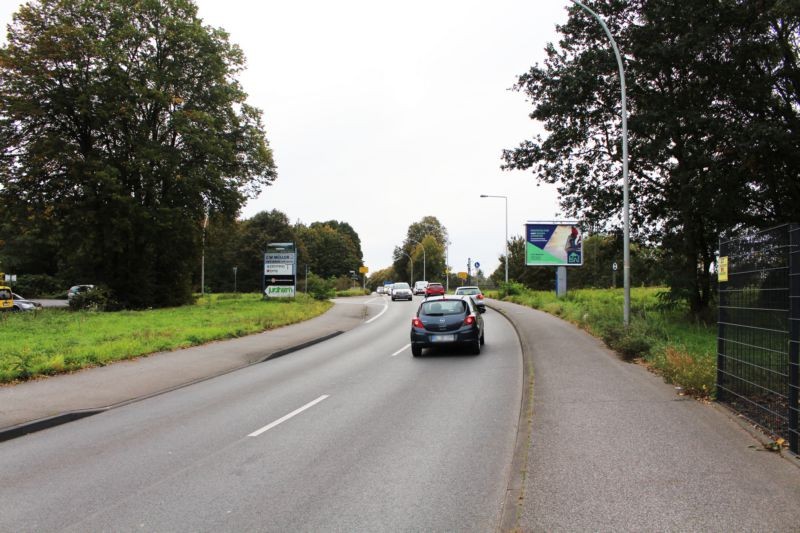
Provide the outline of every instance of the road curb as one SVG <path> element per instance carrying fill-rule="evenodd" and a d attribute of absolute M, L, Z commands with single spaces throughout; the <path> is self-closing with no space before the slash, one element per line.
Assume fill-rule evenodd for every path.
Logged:
<path fill-rule="evenodd" d="M 344 331 L 338 330 L 333 332 L 269 354 L 261 359 L 220 372 L 148 394 L 129 399 L 107 406 L 69 411 L 50 417 L 34 420 L 5 428 L 0 428 L 0 442 L 14 439 L 29 434 L 91 416 L 177 390 L 212 379 L 298 351 L 341 335 Z"/>
<path fill-rule="evenodd" d="M 520 412 L 513 456 L 505 498 L 503 502 L 499 527 L 499 531 L 507 532 L 518 531 L 518 527 L 520 512 L 524 503 L 524 491 L 530 439 L 532 431 L 533 397 L 534 380 L 532 351 L 527 339 L 513 318 L 502 309 L 486 302 L 490 308 L 504 316 L 516 331 L 522 349 L 524 376 Z"/>

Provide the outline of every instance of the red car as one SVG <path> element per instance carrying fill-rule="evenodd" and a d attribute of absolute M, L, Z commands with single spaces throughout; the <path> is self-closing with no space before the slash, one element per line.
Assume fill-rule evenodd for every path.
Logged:
<path fill-rule="evenodd" d="M 425 291 L 425 297 L 436 296 L 444 296 L 445 292 L 444 286 L 440 283 L 429 283 Z"/>

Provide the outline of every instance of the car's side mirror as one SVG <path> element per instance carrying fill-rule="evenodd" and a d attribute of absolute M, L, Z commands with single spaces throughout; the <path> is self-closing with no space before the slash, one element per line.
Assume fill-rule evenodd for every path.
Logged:
<path fill-rule="evenodd" d="M 482 314 L 485 313 L 485 308 L 479 307 L 478 308 L 478 312 Z"/>

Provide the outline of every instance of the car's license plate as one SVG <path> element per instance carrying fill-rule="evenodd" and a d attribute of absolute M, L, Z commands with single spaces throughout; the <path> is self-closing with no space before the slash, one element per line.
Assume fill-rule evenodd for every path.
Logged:
<path fill-rule="evenodd" d="M 451 335 L 432 335 L 431 337 L 431 341 L 434 342 L 453 342 L 455 339 L 455 335 L 449 334 Z"/>

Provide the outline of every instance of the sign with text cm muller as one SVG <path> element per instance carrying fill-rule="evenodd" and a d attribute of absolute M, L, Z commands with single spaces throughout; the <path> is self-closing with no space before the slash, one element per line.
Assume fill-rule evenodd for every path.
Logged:
<path fill-rule="evenodd" d="M 582 266 L 583 262 L 582 243 L 582 236 L 576 221 L 530 221 L 525 224 L 525 253 L 527 266 Z"/>
<path fill-rule="evenodd" d="M 297 255 L 294 243 L 268 243 L 264 254 L 263 289 L 265 296 L 269 298 L 290 298 L 295 296 L 297 278 Z"/>

